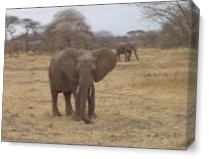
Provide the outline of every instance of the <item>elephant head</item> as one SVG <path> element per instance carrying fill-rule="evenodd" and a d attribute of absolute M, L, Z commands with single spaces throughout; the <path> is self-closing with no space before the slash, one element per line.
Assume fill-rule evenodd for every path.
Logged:
<path fill-rule="evenodd" d="M 60 55 L 60 68 L 69 79 L 70 80 L 77 84 L 78 95 L 77 96 L 77 101 L 79 110 L 78 111 L 78 115 L 79 113 L 81 118 L 85 123 L 89 123 L 91 122 L 89 118 L 86 114 L 86 104 L 88 92 L 88 90 L 93 83 L 94 82 L 98 82 L 102 80 L 115 66 L 116 62 L 116 56 L 111 50 L 106 48 L 103 48 L 90 52 L 83 50 L 68 49 L 61 54 Z"/>

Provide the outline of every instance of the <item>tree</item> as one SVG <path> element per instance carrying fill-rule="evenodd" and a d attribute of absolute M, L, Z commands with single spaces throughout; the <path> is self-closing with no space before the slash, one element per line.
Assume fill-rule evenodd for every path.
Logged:
<path fill-rule="evenodd" d="M 14 35 L 14 34 L 16 31 L 15 27 L 16 27 L 17 24 L 19 24 L 19 18 L 15 16 L 13 16 L 7 15 L 6 17 L 6 21 L 5 25 L 6 29 L 6 37 L 7 39 L 10 38 L 12 39 Z"/>
<path fill-rule="evenodd" d="M 196 39 L 198 39 L 198 33 L 199 21 L 198 23 L 199 15 L 199 11 L 195 6 L 193 2 L 189 1 L 171 1 L 169 2 L 156 2 L 140 4 L 141 5 L 138 6 L 142 8 L 144 17 L 143 18 L 147 19 L 151 19 L 156 22 L 160 23 L 162 27 L 161 30 L 161 42 L 164 48 L 165 47 L 173 47 L 184 46 L 188 46 L 188 42 L 190 39 L 190 37 L 192 37 L 191 42 L 191 46 L 195 48 L 197 47 L 197 43 Z"/>
<path fill-rule="evenodd" d="M 159 43 L 158 44 L 159 39 L 159 35 L 160 35 L 158 30 L 152 31 L 135 30 L 130 30 L 132 31 L 127 32 L 127 35 L 129 35 L 129 41 L 133 41 L 131 42 L 134 43 L 139 47 L 157 47 Z"/>
<path fill-rule="evenodd" d="M 104 47 L 113 48 L 117 45 L 114 44 L 116 43 L 115 40 L 114 36 L 110 31 L 106 31 L 102 30 L 103 31 L 99 31 L 95 33 L 94 34 L 96 43 L 100 46 Z"/>
<path fill-rule="evenodd" d="M 41 26 L 39 22 L 33 20 L 28 18 L 24 18 L 22 19 L 21 19 L 19 23 L 20 23 L 20 24 L 25 30 L 25 32 L 22 37 L 24 37 L 25 45 L 26 52 L 30 51 L 29 50 L 29 36 L 30 34 L 34 34 L 40 27 Z"/>
<path fill-rule="evenodd" d="M 67 47 L 79 47 L 84 46 L 82 47 L 87 47 L 86 44 L 93 36 L 92 32 L 90 31 L 90 27 L 86 24 L 85 19 L 85 17 L 78 11 L 74 9 L 66 9 L 68 10 L 61 11 L 56 14 L 52 22 L 46 26 L 46 29 L 45 34 L 48 40 L 48 44 L 51 45 L 52 50 L 57 49 L 63 49 Z"/>
<path fill-rule="evenodd" d="M 140 30 L 132 30 L 126 33 L 132 38 L 136 38 L 143 35 L 145 32 L 146 31 Z"/>
<path fill-rule="evenodd" d="M 40 23 L 31 19 L 27 18 L 24 18 L 20 20 L 20 23 L 25 30 L 25 34 L 28 35 L 31 33 L 32 34 L 37 30 L 40 28 Z"/>

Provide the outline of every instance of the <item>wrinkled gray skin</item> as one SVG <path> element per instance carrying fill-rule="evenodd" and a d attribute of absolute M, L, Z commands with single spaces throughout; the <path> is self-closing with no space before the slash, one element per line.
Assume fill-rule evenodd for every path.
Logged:
<path fill-rule="evenodd" d="M 106 48 L 99 49 L 92 52 L 90 52 L 80 49 L 80 50 L 69 48 L 63 51 L 62 51 L 53 57 L 50 63 L 49 68 L 49 78 L 52 97 L 52 112 L 54 116 L 59 116 L 61 115 L 58 109 L 57 104 L 57 99 L 58 93 L 63 93 L 65 98 L 66 106 L 66 114 L 70 116 L 73 112 L 72 105 L 70 99 L 72 93 L 75 99 L 76 110 L 74 114 L 74 119 L 81 119 L 87 124 L 92 122 L 91 118 L 93 117 L 94 113 L 94 106 L 95 108 L 94 101 L 95 101 L 94 96 L 95 93 L 94 88 L 94 82 L 98 82 L 102 80 L 115 66 L 116 62 L 116 55 L 110 50 Z M 88 101 L 88 115 L 86 112 L 86 101 Z"/>
<path fill-rule="evenodd" d="M 120 61 L 120 56 L 121 54 L 125 54 L 125 61 L 130 61 L 131 59 L 131 55 L 133 51 L 138 62 L 139 60 L 139 59 L 137 55 L 135 46 L 133 44 L 127 43 L 125 44 L 121 44 L 117 47 L 116 52 L 118 60 Z"/>

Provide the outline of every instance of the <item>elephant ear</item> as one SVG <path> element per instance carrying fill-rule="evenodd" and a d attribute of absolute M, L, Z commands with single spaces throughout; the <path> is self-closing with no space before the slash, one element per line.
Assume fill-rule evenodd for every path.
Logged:
<path fill-rule="evenodd" d="M 59 56 L 60 56 L 59 64 L 61 71 L 63 71 L 65 75 L 67 75 L 68 78 L 73 81 L 77 81 L 78 79 L 77 71 L 76 67 L 77 63 L 77 57 L 79 53 L 77 50 L 70 48 L 68 49 L 67 49 L 61 52 Z"/>
<path fill-rule="evenodd" d="M 103 49 L 99 49 L 92 52 L 93 56 L 95 56 L 96 60 L 96 66 L 94 80 L 96 82 L 102 81 L 101 80 L 115 67 L 116 63 L 116 56 L 111 50 L 106 48 L 101 48 Z"/>

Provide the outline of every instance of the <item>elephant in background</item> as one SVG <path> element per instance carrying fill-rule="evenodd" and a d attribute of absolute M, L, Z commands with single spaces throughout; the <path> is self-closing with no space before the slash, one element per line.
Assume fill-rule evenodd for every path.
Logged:
<path fill-rule="evenodd" d="M 104 48 L 89 52 L 82 49 L 78 50 L 79 49 L 69 48 L 62 51 L 54 56 L 51 60 L 48 71 L 49 75 L 49 79 L 52 98 L 52 112 L 54 116 L 59 116 L 61 115 L 58 109 L 57 105 L 57 101 L 58 93 L 63 93 L 65 98 L 66 106 L 66 114 L 70 116 L 73 112 L 71 101 L 71 94 L 73 94 L 75 101 L 75 108 L 74 119 L 79 119 L 83 120 L 87 124 L 92 122 L 91 118 L 93 117 L 95 108 L 95 102 L 95 97 L 94 82 L 99 82 L 115 67 L 116 63 L 116 56 L 110 49 Z M 88 100 L 88 114 L 86 114 L 86 103 Z"/>
<path fill-rule="evenodd" d="M 117 47 L 116 52 L 117 57 L 120 62 L 120 55 L 123 54 L 125 55 L 125 61 L 130 61 L 131 59 L 131 55 L 133 51 L 135 55 L 137 61 L 139 61 L 139 59 L 137 55 L 135 46 L 134 45 L 129 43 L 124 43 L 126 44 L 121 44 Z"/>

